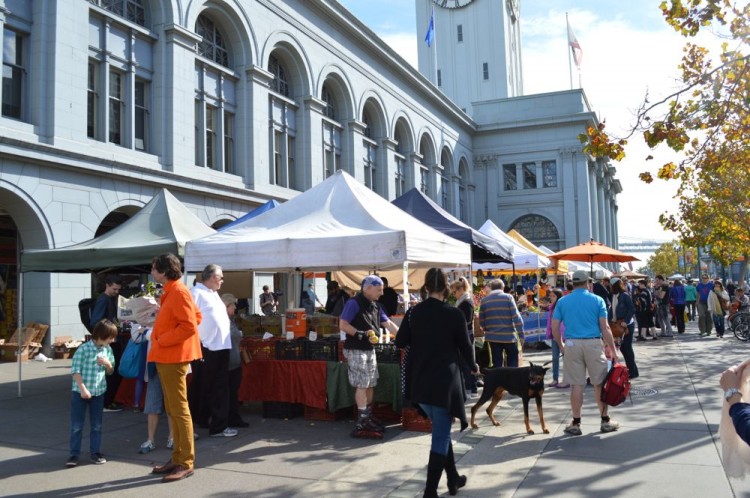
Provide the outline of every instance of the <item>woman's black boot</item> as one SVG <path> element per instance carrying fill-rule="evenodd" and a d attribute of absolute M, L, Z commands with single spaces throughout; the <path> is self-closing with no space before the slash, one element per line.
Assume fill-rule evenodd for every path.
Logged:
<path fill-rule="evenodd" d="M 426 484 L 423 496 L 423 498 L 438 498 L 437 489 L 444 468 L 446 463 L 446 456 L 435 452 L 430 452 L 428 464 Z"/>
<path fill-rule="evenodd" d="M 456 467 L 453 450 L 452 443 L 450 443 L 446 459 L 445 468 L 448 484 L 449 493 L 452 497 L 457 494 L 459 489 L 466 485 L 467 479 L 465 475 L 459 475 Z"/>

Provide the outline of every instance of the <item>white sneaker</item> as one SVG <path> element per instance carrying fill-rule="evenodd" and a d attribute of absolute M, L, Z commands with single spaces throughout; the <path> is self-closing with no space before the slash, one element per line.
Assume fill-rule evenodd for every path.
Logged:
<path fill-rule="evenodd" d="M 167 441 L 166 446 L 169 449 L 173 449 L 174 443 L 174 442 L 173 438 L 169 437 Z"/>
<path fill-rule="evenodd" d="M 155 444 L 150 440 L 148 440 L 141 444 L 141 445 L 139 449 L 139 453 L 144 454 L 145 454 L 156 449 Z"/>
<path fill-rule="evenodd" d="M 227 428 L 223 430 L 225 431 L 209 435 L 212 437 L 234 437 L 238 435 L 238 431 L 236 429 L 228 428 Z"/>

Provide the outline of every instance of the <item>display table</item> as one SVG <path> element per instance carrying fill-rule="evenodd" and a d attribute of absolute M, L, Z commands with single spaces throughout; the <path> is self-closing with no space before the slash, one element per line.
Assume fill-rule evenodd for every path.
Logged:
<path fill-rule="evenodd" d="M 522 316 L 524 324 L 525 343 L 531 343 L 545 340 L 546 336 L 547 318 L 549 312 L 523 312 Z"/>
<path fill-rule="evenodd" d="M 317 361 L 254 360 L 243 366 L 243 377 L 238 397 L 240 401 L 268 401 L 298 403 L 325 410 L 326 406 L 326 392 L 327 362 Z"/>
<path fill-rule="evenodd" d="M 348 379 L 348 368 L 346 363 L 336 362 L 328 362 L 326 389 L 328 396 L 328 412 L 334 412 L 339 409 L 355 405 L 354 390 L 351 386 Z M 402 407 L 401 382 L 401 370 L 399 364 L 378 363 L 379 378 L 374 393 L 373 402 L 378 403 L 385 403 L 390 404 L 394 412 L 400 412 Z"/>
<path fill-rule="evenodd" d="M 327 410 L 332 413 L 340 409 L 355 405 L 354 390 L 349 383 L 347 363 L 338 362 L 281 360 L 253 360 L 243 366 L 243 378 L 239 393 L 239 401 L 267 401 L 299 403 L 312 407 Z M 378 364 L 380 378 L 374 394 L 374 401 L 378 403 L 389 403 L 396 412 L 401 410 L 400 364 Z"/>

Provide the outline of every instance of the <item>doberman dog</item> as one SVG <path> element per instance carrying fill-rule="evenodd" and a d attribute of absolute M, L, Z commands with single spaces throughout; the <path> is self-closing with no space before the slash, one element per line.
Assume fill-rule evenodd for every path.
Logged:
<path fill-rule="evenodd" d="M 477 429 L 475 418 L 477 410 L 492 397 L 492 400 L 486 411 L 492 423 L 496 426 L 500 425 L 493 415 L 494 409 L 504 396 L 506 392 L 522 398 L 524 410 L 524 420 L 527 434 L 534 434 L 529 422 L 529 402 L 532 396 L 535 400 L 542 429 L 545 434 L 550 434 L 544 420 L 542 405 L 542 397 L 544 390 L 544 377 L 548 369 L 531 363 L 526 367 L 501 367 L 490 369 L 484 371 L 484 386 L 482 394 L 478 401 L 471 409 L 471 428 Z"/>

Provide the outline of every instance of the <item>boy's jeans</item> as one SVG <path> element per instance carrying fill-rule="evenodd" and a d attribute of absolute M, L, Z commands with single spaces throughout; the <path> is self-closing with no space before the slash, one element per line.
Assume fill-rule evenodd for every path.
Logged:
<path fill-rule="evenodd" d="M 100 453 L 102 425 L 104 402 L 104 395 L 95 396 L 89 399 L 82 399 L 79 392 L 72 392 L 71 405 L 70 455 L 78 457 L 81 452 L 81 445 L 83 429 L 85 424 L 86 410 L 88 409 L 89 413 L 90 429 L 90 454 Z"/>

